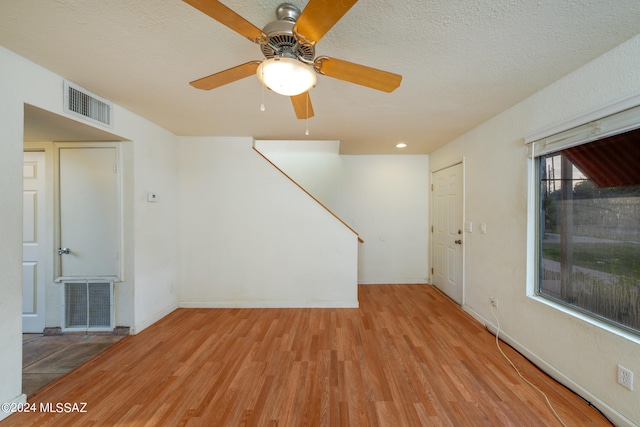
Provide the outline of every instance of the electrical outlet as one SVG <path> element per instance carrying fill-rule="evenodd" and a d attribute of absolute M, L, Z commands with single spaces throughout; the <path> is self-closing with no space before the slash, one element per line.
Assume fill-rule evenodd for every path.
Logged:
<path fill-rule="evenodd" d="M 497 308 L 498 308 L 498 299 L 494 297 L 491 297 L 490 299 L 490 303 L 492 307 Z"/>
<path fill-rule="evenodd" d="M 630 370 L 618 364 L 618 374 L 617 376 L 619 384 L 633 391 L 633 372 Z"/>

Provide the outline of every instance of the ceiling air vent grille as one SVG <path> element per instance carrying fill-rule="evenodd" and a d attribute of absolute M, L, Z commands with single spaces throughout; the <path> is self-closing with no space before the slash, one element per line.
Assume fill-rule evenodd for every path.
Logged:
<path fill-rule="evenodd" d="M 64 111 L 86 119 L 94 123 L 100 124 L 108 127 L 112 127 L 112 104 L 106 100 L 102 99 L 80 87 L 65 80 L 64 85 Z"/>

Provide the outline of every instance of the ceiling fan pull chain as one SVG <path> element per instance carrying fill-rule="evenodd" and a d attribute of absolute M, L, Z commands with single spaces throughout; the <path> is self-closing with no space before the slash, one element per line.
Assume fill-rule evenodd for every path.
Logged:
<path fill-rule="evenodd" d="M 265 87 L 262 83 L 262 101 L 260 107 L 260 111 L 265 111 L 266 109 L 264 103 L 264 99 Z"/>

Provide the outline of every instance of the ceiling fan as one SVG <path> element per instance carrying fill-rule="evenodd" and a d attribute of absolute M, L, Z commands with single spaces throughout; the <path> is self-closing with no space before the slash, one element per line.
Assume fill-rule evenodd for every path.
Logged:
<path fill-rule="evenodd" d="M 193 87 L 205 90 L 210 90 L 255 74 L 264 86 L 276 92 L 290 97 L 298 119 L 307 119 L 314 116 L 308 92 L 316 84 L 316 73 L 352 83 L 387 92 L 391 92 L 400 86 L 402 76 L 392 73 L 334 58 L 323 56 L 315 57 L 315 45 L 348 10 L 355 4 L 358 0 L 310 0 L 302 12 L 294 4 L 282 3 L 276 10 L 276 20 L 268 24 L 261 30 L 219 1 L 213 0 L 182 0 L 258 45 L 265 59 L 261 61 L 254 60 L 190 82 Z"/>

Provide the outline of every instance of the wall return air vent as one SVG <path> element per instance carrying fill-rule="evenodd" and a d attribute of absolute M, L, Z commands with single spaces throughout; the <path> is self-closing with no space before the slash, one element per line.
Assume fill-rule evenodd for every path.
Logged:
<path fill-rule="evenodd" d="M 110 331 L 114 329 L 113 314 L 113 282 L 109 281 L 102 282 L 84 281 L 72 281 L 64 283 L 64 331 L 87 331 L 91 330 L 96 331 Z"/>
<path fill-rule="evenodd" d="M 68 81 L 64 81 L 64 111 L 94 123 L 111 128 L 112 126 L 112 105 L 111 103 Z"/>

